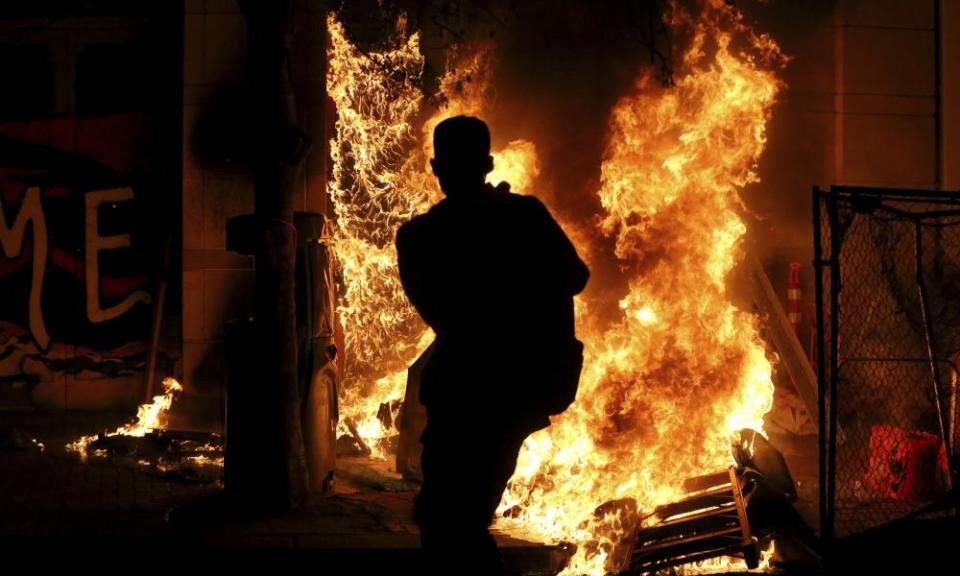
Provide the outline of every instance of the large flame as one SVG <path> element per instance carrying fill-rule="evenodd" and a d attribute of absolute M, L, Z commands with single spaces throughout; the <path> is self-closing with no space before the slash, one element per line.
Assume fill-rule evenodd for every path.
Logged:
<path fill-rule="evenodd" d="M 328 187 L 336 221 L 333 236 L 342 277 L 338 314 L 344 332 L 346 364 L 341 391 L 341 420 L 339 434 L 358 434 L 376 457 L 385 457 L 386 440 L 397 432 L 390 418 L 382 418 L 384 406 L 395 406 L 404 396 L 407 366 L 431 343 L 434 334 L 422 324 L 402 291 L 397 270 L 394 240 L 396 228 L 440 199 L 441 193 L 427 163 L 432 154 L 432 131 L 442 119 L 456 114 L 481 115 L 488 101 L 483 92 L 490 83 L 490 61 L 492 45 L 487 44 L 462 57 L 452 54 L 450 71 L 440 81 L 440 95 L 444 100 L 424 122 L 421 115 L 430 108 L 418 85 L 424 67 L 417 34 L 405 35 L 405 22 L 400 19 L 392 48 L 376 52 L 362 52 L 349 41 L 341 24 L 331 15 L 328 20 L 328 93 L 338 108 L 335 133 L 331 142 L 332 176 Z M 535 151 L 531 142 L 516 140 L 494 153 L 497 169 L 489 176 L 491 182 L 509 181 L 514 191 L 523 192 L 538 174 Z"/>
<path fill-rule="evenodd" d="M 577 332 L 586 345 L 586 363 L 577 402 L 547 429 L 527 439 L 515 474 L 499 508 L 502 524 L 519 524 L 548 541 L 576 543 L 577 550 L 566 574 L 603 574 L 608 553 L 625 530 L 618 512 L 595 513 L 600 504 L 630 498 L 642 511 L 678 497 L 681 479 L 721 469 L 731 462 L 730 433 L 746 426 L 760 430 L 772 402 L 771 365 L 758 334 L 758 319 L 732 305 L 726 289 L 727 277 L 740 258 L 740 241 L 747 228 L 737 213 L 740 189 L 757 180 L 755 166 L 764 147 L 766 124 L 780 84 L 772 70 L 782 59 L 774 41 L 751 32 L 738 11 L 721 0 L 706 0 L 696 16 L 674 6 L 669 17 L 674 29 L 690 32 L 692 42 L 677 67 L 675 86 L 664 88 L 645 71 L 612 111 L 598 194 L 604 211 L 593 233 L 613 238 L 618 265 L 627 275 L 628 292 L 619 301 L 620 320 L 603 328 L 581 321 Z M 439 197 L 424 164 L 430 153 L 429 133 L 440 119 L 458 112 L 488 117 L 491 104 L 483 93 L 491 81 L 489 45 L 459 59 L 442 83 L 448 105 L 423 122 L 420 132 L 411 128 L 423 99 L 411 89 L 422 65 L 415 34 L 397 45 L 396 51 L 365 55 L 350 46 L 337 22 L 330 19 L 329 92 L 339 108 L 331 192 L 338 220 L 338 247 L 346 287 L 341 312 L 350 357 L 343 410 L 369 442 L 391 433 L 376 416 L 383 403 L 403 397 L 404 368 L 430 340 L 400 292 L 391 240 L 395 227 Z M 516 191 L 532 191 L 538 172 L 533 144 L 516 140 L 499 152 L 492 181 L 509 180 Z M 409 62 L 409 79 L 385 76 L 377 61 L 394 62 Z M 405 146 L 416 151 L 404 160 L 398 151 Z M 590 318 L 580 301 L 578 318 Z"/>
<path fill-rule="evenodd" d="M 765 127 L 780 84 L 769 68 L 780 52 L 768 37 L 754 35 L 742 22 L 740 15 L 721 0 L 710 0 L 696 19 L 676 10 L 673 24 L 692 26 L 693 38 L 674 88 L 662 88 L 649 74 L 640 75 L 633 92 L 620 100 L 612 112 L 599 196 L 606 213 L 599 228 L 616 239 L 616 255 L 629 273 L 629 293 L 620 300 L 621 320 L 609 330 L 580 332 L 587 345 L 586 366 L 576 404 L 543 432 L 529 438 L 501 509 L 552 540 L 571 540 L 580 545 L 568 573 L 600 573 L 619 526 L 617 515 L 594 516 L 598 504 L 629 496 L 643 511 L 680 496 L 680 480 L 722 468 L 730 463 L 730 434 L 744 426 L 762 430 L 762 418 L 772 405 L 771 369 L 754 316 L 732 306 L 726 292 L 726 279 L 740 257 L 740 241 L 747 228 L 737 214 L 740 188 L 757 180 L 755 166 L 765 144 Z"/>
<path fill-rule="evenodd" d="M 333 170 L 328 188 L 336 221 L 333 237 L 342 280 L 337 310 L 345 341 L 345 372 L 341 389 L 341 434 L 349 424 L 381 456 L 380 442 L 390 433 L 377 416 L 381 404 L 401 399 L 405 384 L 404 369 L 430 338 L 403 294 L 396 268 L 396 255 L 393 241 L 396 227 L 428 208 L 433 198 L 430 188 L 410 185 L 402 176 L 408 173 L 409 152 L 419 139 L 413 126 L 420 108 L 421 94 L 415 84 L 422 74 L 423 62 L 416 33 L 405 38 L 404 23 L 399 21 L 395 48 L 372 54 L 363 54 L 348 39 L 341 24 L 331 15 L 328 21 L 329 38 L 327 91 L 337 108 L 335 131 L 330 147 Z"/>

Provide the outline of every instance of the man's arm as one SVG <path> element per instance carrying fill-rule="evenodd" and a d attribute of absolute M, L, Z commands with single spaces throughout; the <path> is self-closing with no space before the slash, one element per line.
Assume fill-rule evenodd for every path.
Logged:
<path fill-rule="evenodd" d="M 431 278 L 429 263 L 429 248 L 423 240 L 424 230 L 421 222 L 411 221 L 398 228 L 396 243 L 399 274 L 401 283 L 408 298 L 423 320 L 437 333 L 441 331 L 444 320 L 441 311 L 442 307 L 436 296 L 434 288 L 435 279 Z"/>
<path fill-rule="evenodd" d="M 549 253 L 549 261 L 551 268 L 557 272 L 560 281 L 568 293 L 572 296 L 583 291 L 589 279 L 590 273 L 586 265 L 579 256 L 575 247 L 545 206 L 538 199 L 531 197 L 534 202 L 535 212 L 539 222 L 540 232 Z"/>

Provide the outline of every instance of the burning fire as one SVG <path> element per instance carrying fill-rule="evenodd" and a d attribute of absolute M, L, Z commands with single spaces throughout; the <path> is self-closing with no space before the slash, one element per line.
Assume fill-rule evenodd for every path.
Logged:
<path fill-rule="evenodd" d="M 390 50 L 364 55 L 348 39 L 343 27 L 331 14 L 329 24 L 327 95 L 336 103 L 338 113 L 330 151 L 333 167 L 328 189 L 337 223 L 333 233 L 342 284 L 337 310 L 345 341 L 345 368 L 341 389 L 339 435 L 357 433 L 377 456 L 384 457 L 383 443 L 390 431 L 377 416 L 381 405 L 403 400 L 406 367 L 427 346 L 432 339 L 403 294 L 396 266 L 396 254 L 393 240 L 396 227 L 429 207 L 434 198 L 430 187 L 410 185 L 409 151 L 418 140 L 414 126 L 422 95 L 415 85 L 424 68 L 417 34 L 405 37 L 405 21 L 398 22 L 396 46 Z M 395 70 L 398 74 L 386 74 L 384 70 Z"/>
<path fill-rule="evenodd" d="M 620 99 L 611 115 L 608 146 L 602 166 L 599 196 L 606 213 L 599 230 L 616 240 L 616 256 L 630 275 L 628 293 L 620 300 L 621 320 L 610 329 L 581 331 L 588 354 L 577 403 L 546 430 L 530 438 L 499 510 L 552 540 L 579 544 L 568 574 L 603 574 L 606 557 L 619 537 L 621 518 L 616 514 L 594 515 L 598 504 L 630 497 L 643 512 L 680 496 L 679 480 L 720 469 L 730 463 L 730 433 L 745 427 L 763 430 L 763 416 L 773 404 L 772 368 L 758 334 L 757 318 L 732 306 L 726 291 L 726 279 L 740 257 L 740 240 L 747 229 L 737 213 L 740 188 L 758 180 L 754 169 L 765 144 L 766 124 L 780 84 L 771 69 L 781 58 L 775 42 L 746 28 L 740 14 L 720 0 L 708 0 L 696 17 L 675 8 L 672 25 L 692 28 L 693 38 L 674 88 L 663 88 L 648 74 L 640 75 L 633 92 Z"/>
<path fill-rule="evenodd" d="M 161 381 L 164 389 L 164 394 L 154 396 L 152 402 L 140 405 L 137 414 L 136 421 L 117 428 L 114 432 L 105 434 L 106 437 L 119 436 L 143 437 L 151 431 L 162 428 L 164 424 L 163 417 L 170 409 L 177 395 L 183 390 L 182 386 L 176 379 L 168 377 Z M 86 461 L 88 456 L 87 448 L 90 443 L 98 439 L 99 435 L 94 434 L 82 437 L 75 441 L 66 445 L 66 451 L 78 453 L 82 461 Z"/>
<path fill-rule="evenodd" d="M 489 85 L 491 45 L 486 45 L 465 57 L 451 59 L 457 63 L 441 80 L 441 92 L 447 99 L 445 104 L 425 121 L 421 120 L 426 98 L 417 86 L 424 67 L 417 34 L 406 35 L 404 20 L 399 20 L 392 49 L 363 53 L 349 41 L 342 25 L 331 15 L 328 21 L 329 38 L 327 91 L 337 108 L 336 132 L 330 144 L 333 169 L 328 188 L 336 220 L 333 235 L 342 283 L 337 310 L 345 341 L 345 372 L 341 389 L 339 435 L 356 433 L 376 457 L 386 458 L 386 440 L 397 433 L 391 418 L 384 420 L 381 406 L 398 406 L 404 395 L 407 368 L 432 342 L 433 333 L 423 324 L 404 295 L 397 270 L 394 242 L 396 228 L 440 199 L 442 194 L 429 169 L 433 128 L 448 115 L 481 114 L 487 103 L 482 90 Z M 529 142 L 517 139 L 495 154 L 497 169 L 490 176 L 491 182 L 508 181 L 518 193 L 528 188 L 538 173 L 534 146 Z M 422 122 L 420 131 L 413 127 Z"/>
<path fill-rule="evenodd" d="M 758 333 L 758 318 L 733 306 L 726 289 L 727 278 L 740 258 L 745 225 L 738 215 L 740 189 L 759 180 L 754 169 L 766 143 L 765 130 L 780 84 L 773 70 L 784 60 L 771 38 L 753 33 L 737 10 L 722 0 L 704 0 L 697 15 L 674 6 L 668 19 L 675 29 L 689 31 L 692 39 L 677 68 L 675 86 L 666 89 L 645 71 L 612 111 L 598 194 L 604 211 L 593 234 L 613 238 L 618 267 L 628 275 L 628 291 L 619 301 L 620 319 L 609 327 L 586 323 L 585 302 L 578 302 L 579 335 L 586 345 L 586 361 L 577 402 L 547 429 L 527 439 L 515 474 L 499 508 L 502 525 L 521 525 L 549 541 L 574 543 L 578 547 L 566 574 L 603 574 L 609 553 L 628 528 L 617 506 L 598 514 L 598 506 L 614 500 L 632 500 L 641 513 L 680 496 L 680 480 L 721 469 L 731 463 L 731 433 L 746 427 L 760 430 L 773 399 L 772 367 Z M 376 417 L 382 403 L 402 399 L 406 367 L 432 339 L 404 298 L 398 281 L 392 239 L 396 227 L 440 197 L 426 167 L 432 129 L 444 117 L 461 113 L 487 116 L 491 104 L 483 96 L 490 79 L 490 47 L 485 45 L 465 58 L 459 55 L 440 85 L 448 104 L 414 130 L 423 98 L 413 87 L 423 68 L 416 33 L 389 51 L 364 55 L 350 45 L 339 23 L 331 17 L 328 86 L 338 110 L 330 189 L 337 218 L 336 242 L 345 285 L 340 310 L 348 354 L 342 411 L 369 444 L 394 433 Z M 534 144 L 516 140 L 497 153 L 491 181 L 508 180 L 516 191 L 530 190 L 538 172 Z M 408 72 L 404 78 L 383 74 L 387 65 Z"/>

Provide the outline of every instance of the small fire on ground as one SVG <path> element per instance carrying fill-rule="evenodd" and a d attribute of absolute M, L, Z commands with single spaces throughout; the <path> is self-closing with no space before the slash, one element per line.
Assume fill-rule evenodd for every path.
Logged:
<path fill-rule="evenodd" d="M 76 454 L 84 463 L 93 458 L 128 458 L 134 460 L 137 465 L 150 468 L 162 473 L 181 475 L 193 480 L 202 480 L 198 470 L 223 468 L 222 443 L 219 435 L 213 434 L 186 435 L 165 431 L 166 417 L 183 387 L 176 379 L 168 377 L 162 381 L 164 393 L 153 397 L 152 401 L 139 406 L 135 420 L 112 431 L 84 436 L 64 446 L 67 452 Z"/>

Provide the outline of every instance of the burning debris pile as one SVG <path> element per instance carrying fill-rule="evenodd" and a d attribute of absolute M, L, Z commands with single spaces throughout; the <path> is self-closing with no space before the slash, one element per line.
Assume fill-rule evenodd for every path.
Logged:
<path fill-rule="evenodd" d="M 732 305 L 726 279 L 742 257 L 741 240 L 747 229 L 739 214 L 741 188 L 758 181 L 755 168 L 765 144 L 766 125 L 781 84 L 774 71 L 785 61 L 773 39 L 753 32 L 737 9 L 722 0 L 704 0 L 696 13 L 674 5 L 665 21 L 690 42 L 676 65 L 674 86 L 665 87 L 649 70 L 641 70 L 633 88 L 612 110 L 598 196 L 604 212 L 594 220 L 593 236 L 613 239 L 617 262 L 590 264 L 614 266 L 627 275 L 628 292 L 619 299 L 619 320 L 611 325 L 594 325 L 586 301 L 578 302 L 578 335 L 586 344 L 584 373 L 577 402 L 547 429 L 527 439 L 515 474 L 499 508 L 501 525 L 519 525 L 548 541 L 573 543 L 577 549 L 566 574 L 602 574 L 611 551 L 631 532 L 625 508 L 610 504 L 629 499 L 642 512 L 684 496 L 676 481 L 725 469 L 730 463 L 730 438 L 744 427 L 760 430 L 773 401 L 772 365 L 760 336 L 758 318 Z M 394 433 L 380 408 L 402 399 L 405 369 L 432 339 L 404 299 L 398 282 L 392 240 L 396 227 L 436 199 L 435 185 L 425 178 L 431 131 L 440 118 L 464 112 L 493 120 L 493 103 L 484 98 L 492 52 L 486 44 L 470 55 L 461 47 L 442 83 L 445 105 L 417 128 L 417 112 L 425 99 L 412 86 L 423 68 L 416 34 L 405 38 L 394 51 L 362 53 L 351 47 L 339 23 L 331 18 L 328 82 L 338 113 L 331 194 L 338 219 L 337 243 L 345 289 L 340 311 L 347 341 L 347 370 L 341 407 L 367 444 L 377 444 Z M 534 144 L 526 141 L 495 154 L 495 165 L 512 171 L 490 175 L 491 182 L 530 183 L 529 193 L 536 193 L 537 168 Z M 384 76 L 384 65 L 402 57 L 407 77 Z"/>
<path fill-rule="evenodd" d="M 131 461 L 166 475 L 197 481 L 214 481 L 223 465 L 223 438 L 215 434 L 177 432 L 165 430 L 165 415 L 171 408 L 177 396 L 183 389 L 181 384 L 173 378 L 165 378 L 163 382 L 164 394 L 154 396 L 153 401 L 140 406 L 135 420 L 110 432 L 84 436 L 65 446 L 65 451 L 77 454 L 84 463 L 91 458 Z"/>
<path fill-rule="evenodd" d="M 609 540 L 620 538 L 622 523 L 615 513 L 598 520 L 593 514 L 597 504 L 630 496 L 645 511 L 683 495 L 675 481 L 724 468 L 730 462 L 730 435 L 743 428 L 763 430 L 763 417 L 773 403 L 772 367 L 758 333 L 758 318 L 733 306 L 727 291 L 727 278 L 742 256 L 740 242 L 747 229 L 738 214 L 740 188 L 757 180 L 754 168 L 764 147 L 766 124 L 780 84 L 772 70 L 781 59 L 775 42 L 751 31 L 734 8 L 719 0 L 709 0 L 696 15 L 677 9 L 669 16 L 672 26 L 689 31 L 692 40 L 677 71 L 675 87 L 665 88 L 646 72 L 638 78 L 634 92 L 622 98 L 612 111 L 606 157 L 601 168 L 600 199 L 605 211 L 598 233 L 614 236 L 619 266 L 630 274 L 628 292 L 619 302 L 623 318 L 611 328 L 596 331 L 587 325 L 579 332 L 587 346 L 585 368 L 577 403 L 547 430 L 529 439 L 501 510 L 516 510 L 514 518 L 555 540 L 571 540 L 582 545 L 569 570 L 573 573 L 601 573 Z"/>
<path fill-rule="evenodd" d="M 631 499 L 616 501 L 600 507 L 610 509 L 614 503 L 628 523 L 634 526 L 611 552 L 606 563 L 608 573 L 633 574 L 656 573 L 685 564 L 693 564 L 726 556 L 742 559 L 750 570 L 767 564 L 770 554 L 766 552 L 774 538 L 782 545 L 787 541 L 795 559 L 803 558 L 813 568 L 819 563 L 819 544 L 817 538 L 792 507 L 797 498 L 796 488 L 782 455 L 756 431 L 745 429 L 736 434 L 732 445 L 735 464 L 717 472 L 688 479 L 681 484 L 685 495 L 679 500 L 659 505 L 646 517 L 640 518 Z"/>

